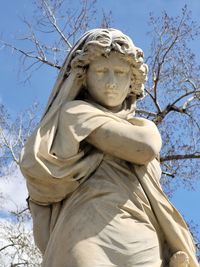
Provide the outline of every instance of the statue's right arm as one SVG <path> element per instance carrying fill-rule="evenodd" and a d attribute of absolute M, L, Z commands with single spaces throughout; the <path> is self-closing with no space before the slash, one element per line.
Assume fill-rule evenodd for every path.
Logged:
<path fill-rule="evenodd" d="M 149 120 L 143 119 L 139 119 L 137 124 L 137 119 L 133 119 L 132 123 L 136 122 L 137 126 L 130 123 L 121 123 L 117 121 L 111 120 L 98 128 L 94 131 L 88 136 L 87 141 L 88 142 L 100 150 L 104 152 L 133 163 L 143 165 L 149 162 L 159 154 L 161 147 L 161 138 L 158 130 L 155 124 Z"/>

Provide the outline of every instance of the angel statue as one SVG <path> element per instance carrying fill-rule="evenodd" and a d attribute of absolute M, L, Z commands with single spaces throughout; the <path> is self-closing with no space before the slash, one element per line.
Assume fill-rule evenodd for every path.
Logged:
<path fill-rule="evenodd" d="M 161 137 L 155 124 L 151 121 L 143 118 L 135 117 L 136 101 L 144 96 L 144 84 L 147 76 L 148 68 L 144 61 L 142 50 L 134 45 L 131 39 L 120 31 L 111 29 L 94 29 L 87 32 L 81 37 L 68 54 L 61 69 L 42 118 L 37 127 L 27 141 L 22 151 L 20 163 L 21 170 L 27 181 L 27 186 L 29 193 L 29 204 L 33 220 L 33 230 L 35 242 L 43 255 L 42 267 L 162 267 L 166 266 L 175 267 L 199 267 L 195 254 L 195 246 L 191 235 L 182 217 L 169 201 L 162 190 L 159 181 L 161 174 L 159 159 L 159 154 L 161 147 Z"/>

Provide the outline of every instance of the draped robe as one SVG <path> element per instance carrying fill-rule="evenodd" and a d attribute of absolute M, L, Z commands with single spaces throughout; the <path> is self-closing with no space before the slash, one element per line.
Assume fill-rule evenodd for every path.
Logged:
<path fill-rule="evenodd" d="M 136 165 L 106 154 L 87 143 L 86 139 L 95 129 L 112 120 L 120 122 L 122 126 L 126 119 L 88 102 L 77 100 L 68 102 L 45 118 L 34 132 L 27 142 L 23 150 L 20 164 L 22 172 L 26 178 L 30 197 L 30 206 L 33 219 L 34 235 L 36 243 L 44 255 L 42 267 L 80 267 L 117 266 L 121 267 L 128 266 L 163 266 L 164 262 L 163 252 L 168 246 L 171 254 L 181 250 L 188 254 L 190 261 L 190 267 L 199 267 L 195 257 L 195 249 L 191 235 L 182 217 L 169 201 L 161 189 L 159 181 L 161 173 L 159 162 L 155 159 L 146 165 Z"/>

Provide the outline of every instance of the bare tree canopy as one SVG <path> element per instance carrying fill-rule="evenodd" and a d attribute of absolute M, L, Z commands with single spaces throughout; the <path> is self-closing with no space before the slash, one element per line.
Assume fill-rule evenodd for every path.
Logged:
<path fill-rule="evenodd" d="M 30 78 L 32 72 L 38 69 L 44 64 L 58 69 L 61 67 L 63 60 L 80 35 L 92 27 L 106 27 L 110 26 L 111 21 L 111 12 L 106 13 L 103 9 L 101 15 L 97 14 L 96 5 L 96 0 L 80 0 L 76 6 L 72 5 L 71 1 L 56 0 L 52 1 L 44 0 L 34 0 L 35 10 L 33 20 L 28 20 L 26 17 L 20 18 L 26 27 L 26 31 L 23 35 L 18 37 L 20 41 L 20 48 L 4 40 L 0 40 L 1 44 L 6 47 L 19 53 L 21 66 L 23 70 L 27 75 L 27 79 Z"/>
<path fill-rule="evenodd" d="M 175 177 L 190 183 L 197 175 L 198 169 L 197 165 L 200 158 L 200 143 L 199 135 L 200 125 L 199 120 L 200 106 L 200 81 L 199 77 L 200 67 L 197 62 L 194 52 L 190 48 L 190 42 L 199 36 L 200 30 L 199 26 L 192 20 L 190 11 L 185 6 L 182 10 L 180 15 L 176 17 L 171 17 L 165 12 L 159 17 L 150 16 L 150 22 L 151 30 L 149 34 L 152 39 L 150 51 L 147 61 L 149 68 L 149 79 L 147 84 L 145 101 L 142 102 L 138 111 L 154 121 L 159 127 L 162 134 L 163 142 L 163 147 L 161 157 L 161 161 L 163 164 L 163 172 L 164 174 L 163 181 L 170 183 L 171 178 Z"/>
<path fill-rule="evenodd" d="M 200 97 L 200 66 L 191 45 L 200 35 L 200 26 L 192 20 L 192 13 L 185 5 L 180 12 L 179 16 L 173 17 L 164 12 L 159 17 L 149 14 L 149 31 L 147 36 L 151 43 L 146 61 L 149 67 L 149 76 L 146 85 L 146 97 L 138 103 L 137 114 L 154 121 L 159 128 L 163 141 L 163 146 L 160 158 L 163 172 L 162 181 L 165 191 L 170 196 L 179 184 L 194 187 L 198 177 L 200 177 Z M 55 69 L 55 74 L 61 66 L 65 57 L 80 35 L 90 28 L 101 27 L 106 28 L 115 26 L 112 16 L 112 12 L 103 10 L 97 13 L 97 0 L 78 0 L 75 6 L 68 0 L 34 0 L 35 9 L 33 13 L 33 18 L 21 18 L 27 30 L 19 37 L 17 46 L 4 38 L 0 38 L 1 52 L 5 49 L 10 49 L 19 55 L 19 68 L 26 76 L 25 80 L 31 79 L 33 72 L 38 70 L 41 66 Z M 38 120 L 38 108 L 35 104 L 29 109 L 18 115 L 13 119 L 7 111 L 5 106 L 0 103 L 0 176 L 8 176 L 12 170 L 11 163 L 18 165 L 20 151 L 26 139 L 30 135 Z M 10 224 L 5 224 L 5 243 L 0 246 L 0 253 L 9 254 L 8 248 L 13 247 L 18 258 L 10 258 L 9 266 L 39 266 L 30 252 L 37 253 L 31 242 L 30 249 L 27 244 L 29 233 L 22 229 L 23 222 L 27 220 L 26 215 L 21 216 L 20 210 L 16 215 L 19 233 L 16 237 L 16 232 L 10 229 L 14 226 Z M 200 244 L 194 222 L 191 226 L 197 241 L 198 255 L 200 250 Z M 30 259 L 30 261 L 22 257 L 23 249 Z M 3 193 L 0 199 L 3 202 Z"/>

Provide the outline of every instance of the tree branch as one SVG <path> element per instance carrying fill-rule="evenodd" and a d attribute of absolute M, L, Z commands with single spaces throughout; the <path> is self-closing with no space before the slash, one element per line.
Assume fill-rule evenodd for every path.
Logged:
<path fill-rule="evenodd" d="M 47 17 L 49 21 L 61 37 L 66 44 L 67 44 L 69 48 L 72 48 L 72 46 L 68 40 L 63 33 L 59 26 L 58 26 L 56 18 L 53 12 L 48 4 L 45 0 L 43 0 L 44 5 L 44 9 L 46 13 Z"/>
<path fill-rule="evenodd" d="M 165 156 L 160 158 L 161 163 L 162 162 L 174 160 L 179 160 L 194 159 L 200 159 L 200 152 L 196 153 L 190 154 L 183 154 L 185 155 L 180 154 L 172 155 Z"/>
<path fill-rule="evenodd" d="M 10 244 L 9 244 L 1 248 L 0 247 L 0 252 L 10 247 L 13 247 L 15 245 L 12 243 Z"/>
<path fill-rule="evenodd" d="M 173 178 L 175 177 L 175 174 L 164 171 L 162 171 L 163 176 L 164 175 L 169 176 Z"/>
<path fill-rule="evenodd" d="M 15 267 L 20 266 L 22 265 L 27 266 L 28 262 L 28 261 L 23 262 L 25 263 L 15 263 L 13 264 L 12 262 L 11 267 Z"/>
<path fill-rule="evenodd" d="M 136 109 L 136 113 L 138 113 L 150 116 L 155 117 L 157 116 L 157 113 L 145 110 L 141 109 Z"/>
<path fill-rule="evenodd" d="M 15 264 L 12 263 L 10 267 L 14 267 L 21 266 L 22 265 L 27 266 L 28 262 L 28 261 L 23 262 L 25 263 L 13 263 Z"/>
<path fill-rule="evenodd" d="M 158 111 L 158 113 L 161 113 L 161 109 L 158 103 L 156 98 L 146 89 L 145 90 L 145 91 L 150 97 L 153 101 Z"/>
<path fill-rule="evenodd" d="M 14 161 L 15 161 L 18 166 L 19 164 L 19 160 L 17 158 L 13 149 L 13 145 L 12 147 L 11 142 L 10 144 L 4 134 L 3 130 L 0 128 L 0 135 L 2 136 L 3 140 L 3 141 L 5 145 L 9 150 L 12 156 Z"/>
<path fill-rule="evenodd" d="M 30 58 L 34 60 L 38 60 L 37 61 L 42 63 L 45 64 L 50 65 L 48 66 L 54 67 L 58 69 L 62 68 L 61 67 L 61 66 L 49 61 L 46 59 L 42 57 L 36 55 L 32 55 L 30 52 L 26 52 L 23 50 L 14 46 L 14 45 L 8 43 L 1 40 L 0 41 L 3 45 L 12 49 L 20 53 L 24 56 L 28 58 Z"/>
<path fill-rule="evenodd" d="M 187 96 L 192 95 L 190 94 L 195 94 L 194 98 L 195 96 L 196 98 L 196 94 L 200 93 L 200 91 L 198 90 L 193 90 L 191 91 L 190 91 L 184 94 L 179 97 L 171 104 L 169 105 L 173 106 L 178 102 Z M 184 104 L 183 105 L 184 107 Z"/>

